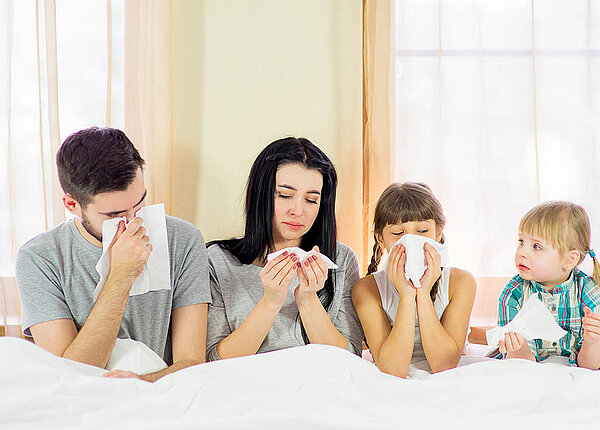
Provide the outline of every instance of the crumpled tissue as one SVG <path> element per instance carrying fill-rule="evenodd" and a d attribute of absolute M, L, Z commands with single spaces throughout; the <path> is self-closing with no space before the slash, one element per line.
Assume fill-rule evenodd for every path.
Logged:
<path fill-rule="evenodd" d="M 298 258 L 298 262 L 302 264 L 308 257 L 314 255 L 318 255 L 325 264 L 328 269 L 336 269 L 339 267 L 329 259 L 325 254 L 319 253 L 314 250 L 306 251 L 298 247 L 288 247 L 275 252 L 271 253 L 267 255 L 267 260 L 270 261 L 286 251 L 288 251 L 288 254 L 295 254 Z M 290 285 L 294 285 L 299 282 L 296 274 L 292 280 L 291 279 Z M 304 271 L 303 265 L 301 266 Z"/>
<path fill-rule="evenodd" d="M 106 367 L 107 371 L 116 370 L 130 371 L 139 375 L 157 372 L 167 367 L 167 364 L 151 349 L 143 343 L 129 338 L 125 339 L 117 338 L 110 357 Z"/>
<path fill-rule="evenodd" d="M 440 255 L 441 259 L 441 267 L 447 266 L 449 263 L 448 247 L 436 241 L 419 235 L 405 234 L 390 248 L 390 252 L 395 246 L 404 245 L 406 253 L 405 271 L 405 275 L 407 279 L 412 281 L 413 285 L 418 288 L 421 287 L 420 279 L 426 271 L 427 265 L 424 249 L 424 244 L 427 243 L 434 247 Z M 388 254 L 383 266 L 383 270 L 387 271 L 389 256 Z"/>
<path fill-rule="evenodd" d="M 564 336 L 567 332 L 559 326 L 553 316 L 543 303 L 539 299 L 536 293 L 527 300 L 514 318 L 507 325 L 491 329 L 486 332 L 487 344 L 494 347 L 499 344 L 499 340 L 503 338 L 505 333 L 510 332 L 520 333 L 526 340 L 539 339 L 550 341 L 557 341 Z"/>
<path fill-rule="evenodd" d="M 170 264 L 164 205 L 159 204 L 142 207 L 135 215 L 143 219 L 143 225 L 146 229 L 146 234 L 149 238 L 149 242 L 153 247 L 146 265 L 131 287 L 129 296 L 144 294 L 150 291 L 171 290 L 170 273 Z M 127 221 L 124 217 L 107 220 L 103 223 L 102 236 L 103 252 L 96 266 L 96 270 L 100 274 L 101 278 L 94 291 L 94 303 L 101 292 L 110 271 L 110 260 L 108 249 L 116 233 L 120 221 Z"/>

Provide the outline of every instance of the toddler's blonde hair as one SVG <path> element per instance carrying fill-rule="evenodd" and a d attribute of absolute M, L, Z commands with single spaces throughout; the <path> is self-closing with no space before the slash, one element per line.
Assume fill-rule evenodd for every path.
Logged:
<path fill-rule="evenodd" d="M 562 253 L 570 252 L 575 249 L 579 254 L 578 266 L 590 251 L 591 241 L 591 229 L 589 217 L 586 211 L 580 206 L 571 202 L 563 201 L 549 201 L 537 205 L 525 214 L 519 223 L 519 231 L 539 237 L 549 242 Z M 593 277 L 596 283 L 600 284 L 600 265 L 594 256 L 593 261 Z"/>

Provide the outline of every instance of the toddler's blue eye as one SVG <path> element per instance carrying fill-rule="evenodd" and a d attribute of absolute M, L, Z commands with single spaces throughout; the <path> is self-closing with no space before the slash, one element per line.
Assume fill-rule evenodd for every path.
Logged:
<path fill-rule="evenodd" d="M 533 248 L 537 250 L 542 250 L 543 248 L 538 244 L 534 244 Z"/>

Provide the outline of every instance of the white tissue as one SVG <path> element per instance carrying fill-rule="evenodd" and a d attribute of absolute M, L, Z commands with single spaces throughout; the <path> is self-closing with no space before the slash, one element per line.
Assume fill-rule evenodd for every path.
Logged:
<path fill-rule="evenodd" d="M 520 333 L 526 340 L 539 339 L 550 341 L 557 341 L 564 336 L 567 332 L 560 327 L 556 322 L 553 316 L 543 303 L 538 298 L 536 293 L 527 300 L 514 318 L 505 326 L 491 329 L 486 332 L 487 344 L 494 347 L 499 344 L 499 340 L 503 338 L 505 333 L 510 332 Z"/>
<path fill-rule="evenodd" d="M 434 247 L 440 255 L 441 259 L 441 267 L 449 265 L 448 247 L 436 241 L 419 235 L 405 234 L 390 248 L 390 252 L 395 246 L 404 245 L 406 254 L 405 271 L 405 275 L 407 279 L 412 281 L 413 285 L 418 288 L 421 287 L 420 280 L 426 270 L 427 266 L 424 250 L 424 244 L 427 243 Z M 383 270 L 387 271 L 389 256 L 388 254 L 383 266 Z"/>
<path fill-rule="evenodd" d="M 167 364 L 151 349 L 144 343 L 130 339 L 121 339 L 117 338 L 110 357 L 106 367 L 107 371 L 116 370 L 130 371 L 139 375 L 157 372 L 167 367 Z"/>
<path fill-rule="evenodd" d="M 146 229 L 146 234 L 149 238 L 149 242 L 153 247 L 146 265 L 131 287 L 129 296 L 144 294 L 150 291 L 171 290 L 170 273 L 170 266 L 165 213 L 163 203 L 142 207 L 135 216 L 143 219 L 143 225 Z M 101 292 L 110 271 L 110 260 L 108 249 L 115 235 L 120 221 L 125 221 L 125 218 L 116 218 L 108 220 L 103 223 L 102 235 L 103 253 L 96 266 L 96 270 L 100 274 L 101 278 L 94 291 L 94 301 L 96 301 Z"/>
<path fill-rule="evenodd" d="M 334 263 L 326 256 L 313 250 L 306 251 L 298 247 L 290 247 L 271 253 L 267 255 L 267 260 L 270 261 L 286 251 L 288 251 L 288 254 L 295 254 L 298 258 L 298 262 L 302 264 L 308 257 L 314 255 L 318 255 L 325 264 L 328 269 L 336 269 L 339 267 Z M 296 274 L 292 280 L 291 279 L 290 285 L 296 285 L 298 282 L 298 278 Z M 301 266 L 304 271 L 303 265 Z"/>

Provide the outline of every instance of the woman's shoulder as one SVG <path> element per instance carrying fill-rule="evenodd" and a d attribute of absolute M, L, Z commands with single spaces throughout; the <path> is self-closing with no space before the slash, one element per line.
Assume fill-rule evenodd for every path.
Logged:
<path fill-rule="evenodd" d="M 214 243 L 209 246 L 207 250 L 208 258 L 210 263 L 214 266 L 222 265 L 229 266 L 242 266 L 242 263 L 229 251 L 223 247 L 218 243 Z"/>
<path fill-rule="evenodd" d="M 358 265 L 358 258 L 356 252 L 349 246 L 337 240 L 336 246 L 337 250 L 336 251 L 336 263 L 339 267 L 341 262 L 341 264 L 351 262 L 356 262 Z"/>

